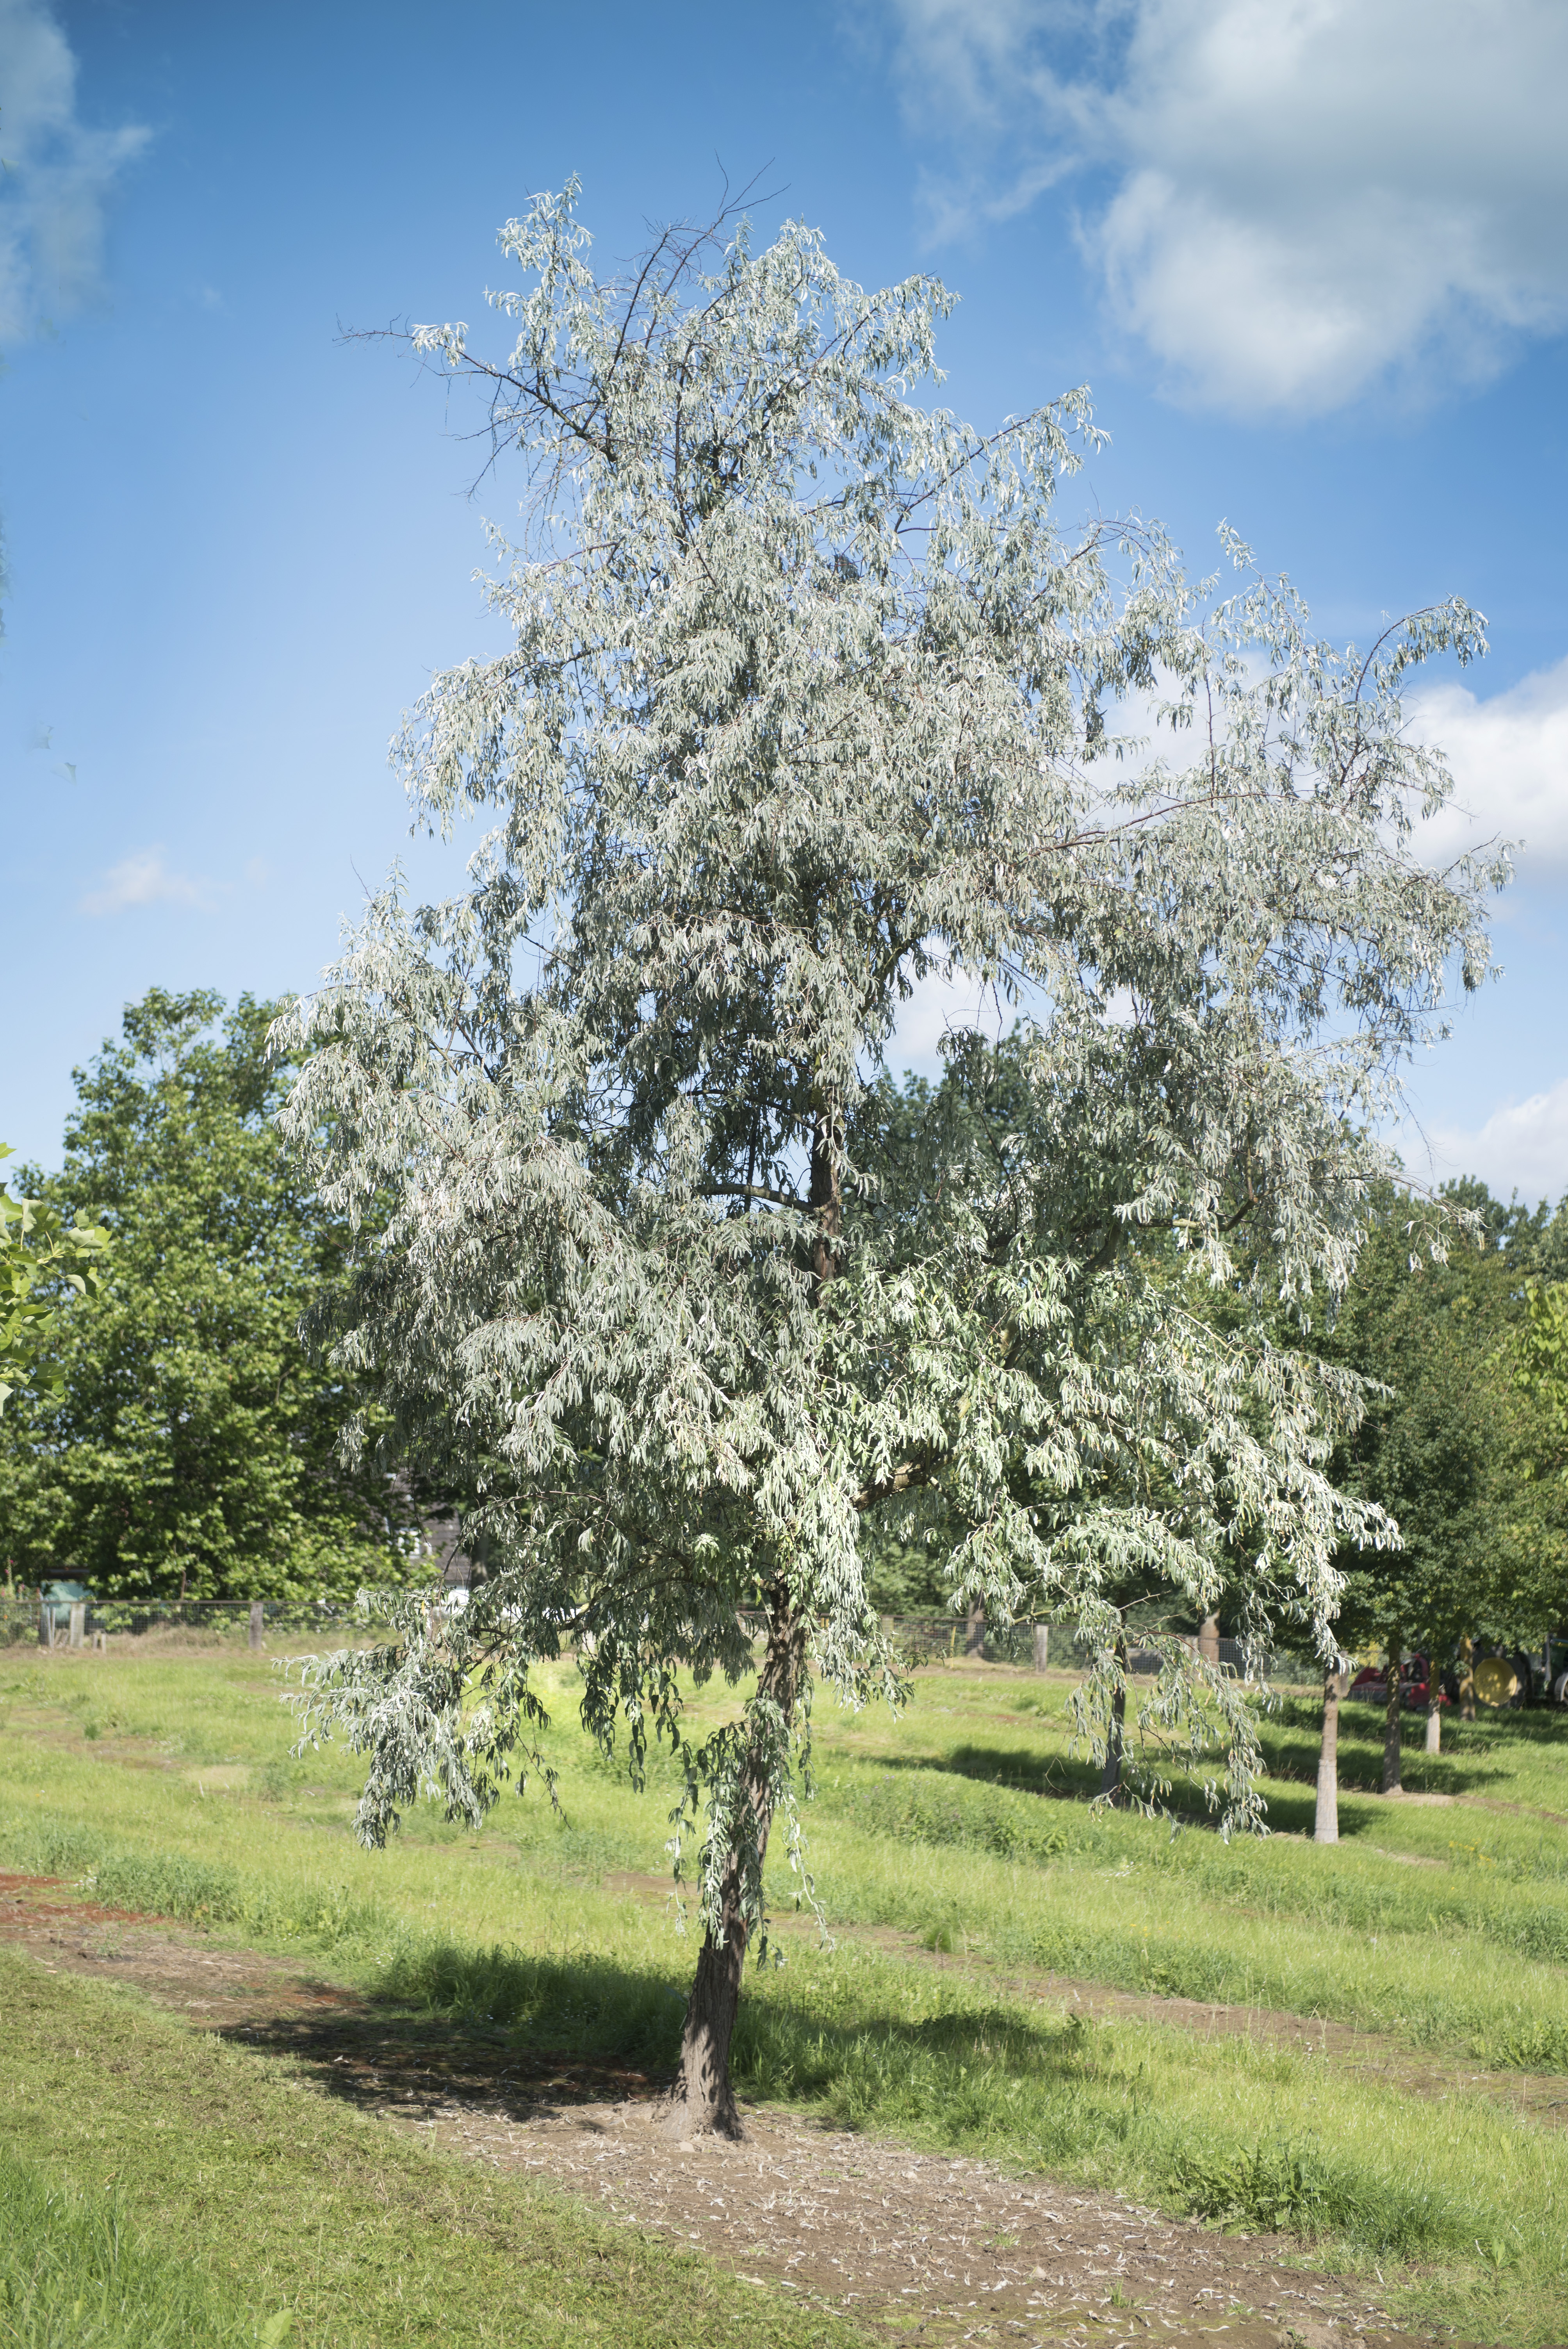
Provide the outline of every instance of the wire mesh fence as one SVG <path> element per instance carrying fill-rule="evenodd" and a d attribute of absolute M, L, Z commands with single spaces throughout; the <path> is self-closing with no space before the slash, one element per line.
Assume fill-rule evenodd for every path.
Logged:
<path fill-rule="evenodd" d="M 383 1626 L 390 1620 L 392 1594 L 363 1592 L 354 1599 L 99 1599 L 46 1594 L 0 1599 L 0 1647 L 35 1643 L 45 1648 L 98 1648 L 182 1631 L 258 1647 L 272 1638 L 319 1637 L 324 1643 Z M 1005 1624 L 934 1612 L 908 1617 L 883 1617 L 882 1627 L 910 1669 L 945 1661 L 1072 1671 L 1087 1670 L 1093 1660 L 1091 1647 L 1068 1625 L 1043 1620 L 1021 1620 Z M 1282 1652 L 1269 1656 L 1264 1675 L 1272 1684 L 1285 1686 L 1315 1682 L 1320 1669 L 1310 1660 Z M 1134 1676 L 1158 1673 L 1162 1662 L 1158 1650 L 1133 1646 L 1128 1664 Z M 1222 1670 L 1245 1677 L 1245 1655 L 1239 1642 L 1221 1639 L 1218 1658 Z M 742 1622 L 759 1640 L 768 1620 L 760 1610 L 742 1610 Z"/>
<path fill-rule="evenodd" d="M 184 1600 L 170 1599 L 78 1599 L 46 1595 L 0 1599 L 0 1646 L 86 1647 L 182 1630 L 257 1644 L 271 1635 L 343 1634 L 377 1626 L 387 1619 L 387 1601 L 378 1593 L 361 1593 L 357 1599 Z"/>

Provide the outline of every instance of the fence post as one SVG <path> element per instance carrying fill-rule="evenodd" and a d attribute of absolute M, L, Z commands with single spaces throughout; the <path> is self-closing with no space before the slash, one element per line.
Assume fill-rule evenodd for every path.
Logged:
<path fill-rule="evenodd" d="M 254 1600 L 250 1604 L 248 1642 L 250 1650 L 260 1650 L 263 1643 L 263 1601 Z"/>
<path fill-rule="evenodd" d="M 53 1646 L 53 1628 L 52 1609 L 47 1602 L 40 1601 L 38 1627 L 38 1645 L 46 1649 Z"/>
<path fill-rule="evenodd" d="M 1037 1673 L 1045 1673 L 1048 1668 L 1049 1639 L 1049 1625 L 1037 1622 L 1033 1627 L 1033 1669 Z"/>
<path fill-rule="evenodd" d="M 73 1649 L 82 1649 L 86 1643 L 86 1626 L 87 1608 L 85 1602 L 75 1602 L 70 1606 L 68 1624 L 68 1646 Z"/>

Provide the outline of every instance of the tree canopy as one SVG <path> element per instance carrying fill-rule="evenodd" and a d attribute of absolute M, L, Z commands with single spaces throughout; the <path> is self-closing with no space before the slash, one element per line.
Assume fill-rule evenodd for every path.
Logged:
<path fill-rule="evenodd" d="M 1483 895 L 1501 868 L 1423 864 L 1412 831 L 1449 792 L 1441 755 L 1410 741 L 1398 697 L 1416 663 L 1481 649 L 1479 620 L 1457 601 L 1389 628 L 1369 652 L 1335 652 L 1227 533 L 1229 587 L 1191 580 L 1154 527 L 1057 523 L 1059 495 L 1098 439 L 1083 393 L 981 433 L 919 398 L 950 297 L 927 277 L 867 293 L 797 223 L 758 251 L 744 223 L 665 236 L 629 274 L 596 277 L 572 190 L 538 199 L 501 238 L 522 282 L 489 298 L 515 341 L 491 361 L 459 326 L 415 329 L 415 348 L 485 391 L 496 460 L 521 465 L 525 519 L 490 589 L 514 644 L 438 678 L 400 743 L 417 819 L 444 835 L 469 811 L 486 826 L 455 895 L 411 911 L 396 885 L 376 901 L 325 989 L 285 1025 L 305 1061 L 284 1118 L 298 1141 L 323 1134 L 322 1195 L 341 1217 L 387 1208 L 316 1331 L 346 1377 L 373 1374 L 400 1448 L 474 1500 L 490 1572 L 461 1617 L 318 1665 L 311 1728 L 339 1728 L 371 1756 L 359 1827 L 377 1841 L 426 1783 L 461 1817 L 482 1816 L 541 1717 L 530 1666 L 577 1641 L 587 1725 L 638 1768 L 650 1734 L 672 1739 L 688 1774 L 676 1864 L 694 1867 L 704 1937 L 682 2052 L 686 2126 L 731 2124 L 727 2048 L 774 1816 L 793 1827 L 810 1691 L 823 1682 L 851 1704 L 896 1682 L 867 1594 L 868 1525 L 902 1538 L 949 1525 L 951 1587 L 995 1612 L 1069 1611 L 1099 1656 L 1087 1702 L 1100 1735 L 1122 1682 L 1115 1591 L 1134 1573 L 1210 1605 L 1226 1557 L 1244 1558 L 1240 1627 L 1263 1640 L 1284 1615 L 1327 1644 L 1343 1543 L 1379 1539 L 1386 1522 L 1326 1476 L 1330 1444 L 1360 1406 L 1355 1374 L 1274 1340 L 1272 1316 L 1314 1313 L 1354 1265 L 1401 1054 L 1441 1022 L 1446 972 L 1484 973 Z M 892 1204 L 863 1142 L 863 1107 L 913 989 L 957 973 L 1031 1015 L 997 1147 L 941 1141 L 921 1182 Z M 1176 1643 L 1145 1726 L 1179 1753 L 1223 1715 L 1228 1815 L 1255 1816 L 1248 1714 L 1232 1690 Z M 736 1717 L 695 1748 L 683 1733 L 680 1668 L 753 1684 Z M 1228 1327 L 1192 1309 L 1193 1283 L 1234 1294 Z"/>
<path fill-rule="evenodd" d="M 0 1413 L 20 1385 L 47 1392 L 57 1382 L 58 1371 L 48 1352 L 61 1305 L 71 1297 L 86 1297 L 98 1282 L 108 1234 L 82 1210 L 71 1220 L 47 1198 L 12 1198 L 7 1185 L 0 1183 Z M 14 1154 L 8 1146 L 0 1146 L 0 1160 Z"/>
<path fill-rule="evenodd" d="M 16 1403 L 0 1432 L 0 1518 L 15 1568 L 34 1578 L 69 1570 L 103 1596 L 263 1597 L 340 1592 L 407 1576 L 401 1516 L 382 1470 L 353 1476 L 337 1459 L 336 1434 L 351 1400 L 338 1378 L 309 1364 L 296 1332 L 304 1305 L 338 1277 L 345 1237 L 284 1154 L 273 1121 L 294 1071 L 266 1054 L 273 1008 L 243 995 L 228 1012 L 216 993 L 154 990 L 125 1011 L 122 1039 L 78 1071 L 62 1173 L 40 1185 L 39 1216 L 98 1217 L 112 1240 L 92 1289 L 56 1319 L 46 1344 L 47 1383 Z"/>
<path fill-rule="evenodd" d="M 1417 1201 L 1390 1185 L 1379 1188 L 1371 1231 L 1325 1349 L 1373 1382 L 1366 1416 L 1336 1453 L 1334 1472 L 1351 1490 L 1377 1502 L 1400 1526 L 1400 1548 L 1364 1557 L 1349 1548 L 1338 1624 L 1345 1644 L 1429 1649 L 1441 1667 L 1461 1636 L 1533 1645 L 1568 1613 L 1556 1336 L 1561 1284 L 1542 1280 L 1541 1268 L 1556 1263 L 1568 1217 L 1504 1206 L 1472 1179 L 1449 1186 L 1442 1202 L 1454 1219 L 1440 1257 L 1429 1247 L 1430 1219 Z"/>

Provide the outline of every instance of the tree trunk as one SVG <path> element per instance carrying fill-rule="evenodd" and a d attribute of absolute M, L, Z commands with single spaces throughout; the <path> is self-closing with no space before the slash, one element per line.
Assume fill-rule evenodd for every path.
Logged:
<path fill-rule="evenodd" d="M 741 1903 L 742 1863 L 739 1852 L 727 1853 L 722 1875 L 721 1930 L 706 1934 L 684 2022 L 679 2071 L 667 2116 L 671 2131 L 684 2137 L 712 2132 L 737 2140 L 744 2135 L 730 2081 L 729 2053 L 738 2007 L 749 1931 Z M 792 1610 L 789 1593 L 780 1585 L 770 1606 L 768 1639 L 757 1693 L 775 1700 L 788 1723 L 792 1719 L 804 1662 L 805 1624 Z M 746 1780 L 761 1867 L 771 1823 L 771 1790 L 760 1761 Z"/>
<path fill-rule="evenodd" d="M 982 1658 L 986 1630 L 984 1608 L 977 1605 L 970 1609 L 966 1620 L 965 1652 L 968 1657 Z"/>
<path fill-rule="evenodd" d="M 1200 1657 L 1217 1667 L 1220 1652 L 1219 1616 L 1212 1614 L 1204 1619 L 1198 1636 L 1198 1650 Z"/>
<path fill-rule="evenodd" d="M 1429 1682 L 1428 1705 L 1425 1737 L 1425 1751 L 1428 1755 L 1439 1755 L 1441 1749 L 1440 1691 L 1434 1679 Z"/>
<path fill-rule="evenodd" d="M 1124 1633 L 1118 1635 L 1115 1651 L 1119 1678 L 1113 1698 L 1107 1736 L 1107 1748 L 1099 1792 L 1101 1797 L 1115 1806 L 1122 1806 L 1126 1800 L 1123 1775 L 1125 1732 L 1127 1647 Z"/>
<path fill-rule="evenodd" d="M 684 2020 L 679 2070 L 667 2113 L 668 2127 L 678 2136 L 717 2134 L 738 2139 L 743 2133 L 730 2080 L 729 2054 L 738 2012 L 749 1931 L 742 1904 L 743 1864 L 740 1852 L 730 1850 L 721 1871 L 719 1930 L 706 1933 Z M 812 1138 L 809 1202 L 817 1226 L 810 1244 L 810 1264 L 818 1299 L 842 1271 L 841 1131 L 830 1106 L 816 1112 Z M 757 1693 L 776 1702 L 787 1725 L 792 1722 L 804 1669 L 805 1621 L 795 1611 L 791 1592 L 782 1577 L 768 1595 L 769 1629 Z M 760 1872 L 771 1824 L 772 1789 L 759 1755 L 747 1770 L 746 1780 Z"/>
<path fill-rule="evenodd" d="M 1325 1675 L 1322 1735 L 1316 1783 L 1316 1802 L 1314 1839 L 1317 1844 L 1336 1844 L 1338 1840 L 1337 1799 L 1337 1733 L 1342 1688 L 1341 1676 L 1337 1670 L 1330 1670 Z"/>
<path fill-rule="evenodd" d="M 1474 1648 L 1472 1640 L 1467 1634 L 1461 1643 L 1460 1692 L 1460 1716 L 1462 1720 L 1472 1723 L 1476 1720 L 1474 1670 Z"/>
<path fill-rule="evenodd" d="M 1033 1665 L 1036 1673 L 1044 1674 L 1048 1669 L 1049 1649 L 1049 1625 L 1037 1623 L 1033 1626 Z"/>
<path fill-rule="evenodd" d="M 1402 1643 L 1395 1640 L 1388 1647 L 1387 1685 L 1381 1791 L 1385 1795 L 1401 1791 L 1401 1725 L 1400 1715 L 1402 1698 L 1401 1671 Z"/>

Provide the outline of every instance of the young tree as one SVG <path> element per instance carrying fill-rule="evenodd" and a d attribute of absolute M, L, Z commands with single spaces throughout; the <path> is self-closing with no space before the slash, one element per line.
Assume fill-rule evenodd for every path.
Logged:
<path fill-rule="evenodd" d="M 1477 620 L 1456 603 L 1391 629 L 1367 657 L 1332 654 L 1230 538 L 1237 593 L 1193 585 L 1151 528 L 1058 530 L 1057 494 L 1096 437 L 1081 394 L 983 435 L 915 399 L 949 297 L 924 277 L 867 294 L 797 224 L 758 252 L 745 227 L 663 238 L 626 278 L 596 278 L 569 188 L 503 232 L 521 286 L 490 297 L 516 344 L 492 364 L 458 326 L 414 330 L 415 348 L 486 388 L 495 451 L 521 460 L 527 521 L 490 590 L 515 645 L 438 679 L 401 745 L 418 817 L 444 835 L 468 808 L 489 822 L 459 895 L 410 915 L 397 886 L 376 901 L 325 991 L 285 1025 L 292 1049 L 314 1046 L 284 1117 L 296 1139 L 325 1131 L 324 1195 L 346 1217 L 389 1198 L 345 1303 L 318 1324 L 347 1373 L 373 1372 L 412 1456 L 473 1493 L 489 1578 L 445 1624 L 412 1608 L 396 1641 L 316 1662 L 304 1701 L 308 1735 L 336 1729 L 371 1756 L 358 1829 L 377 1843 L 426 1785 L 459 1817 L 482 1816 L 542 1718 L 530 1666 L 577 1640 L 585 1723 L 640 1771 L 650 1734 L 672 1739 L 687 1775 L 672 1843 L 681 1875 L 694 1863 L 703 1940 L 684 2024 L 677 2126 L 736 2128 L 727 2053 L 776 1819 L 799 1867 L 797 1811 L 813 1687 L 856 1703 L 894 1680 L 865 1590 L 866 1520 L 902 1538 L 950 1520 L 954 1593 L 993 1615 L 1071 1610 L 1100 1658 L 1087 1700 L 1101 1745 L 1123 1674 L 1111 1589 L 1136 1571 L 1212 1607 L 1222 1545 L 1246 1557 L 1241 1628 L 1258 1641 L 1284 1611 L 1330 1645 L 1336 1547 L 1382 1523 L 1323 1474 L 1356 1378 L 1269 1341 L 1266 1315 L 1337 1291 L 1351 1267 L 1397 1059 L 1439 1014 L 1446 961 L 1481 973 L 1480 871 L 1424 867 L 1408 831 L 1449 790 L 1441 758 L 1408 740 L 1398 695 L 1413 662 L 1480 648 Z M 913 987 L 947 970 L 1038 1008 L 1022 1071 L 1027 1112 L 999 1165 L 959 1154 L 892 1239 L 871 1212 L 853 1120 Z M 1255 1816 L 1250 1715 L 1237 1691 L 1176 1642 L 1153 1704 L 1167 1725 L 1214 1706 L 1229 1740 L 1228 1815 Z M 1152 1270 L 1156 1228 L 1250 1304 L 1222 1333 Z M 753 1684 L 737 1715 L 696 1747 L 682 1729 L 680 1668 Z M 1119 706 L 1153 706 L 1169 756 L 1117 739 Z M 758 1666 L 738 1607 L 764 1619 Z"/>
<path fill-rule="evenodd" d="M 0 1507 L 11 1555 L 36 1578 L 68 1568 L 103 1596 L 300 1596 L 406 1578 L 408 1565 L 392 1537 L 383 1475 L 349 1475 L 336 1455 L 336 1433 L 350 1402 L 337 1379 L 307 1363 L 295 1330 L 304 1302 L 335 1277 L 343 1237 L 285 1157 L 273 1120 L 293 1072 L 268 1061 L 265 1040 L 275 1009 L 244 996 L 228 1014 L 215 993 L 152 991 L 124 1013 L 124 1039 L 80 1072 L 62 1174 L 43 1185 L 38 1215 L 101 1216 L 113 1239 L 91 1293 L 62 1317 L 47 1340 L 45 1382 L 7 1414 L 0 1444 Z"/>

